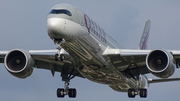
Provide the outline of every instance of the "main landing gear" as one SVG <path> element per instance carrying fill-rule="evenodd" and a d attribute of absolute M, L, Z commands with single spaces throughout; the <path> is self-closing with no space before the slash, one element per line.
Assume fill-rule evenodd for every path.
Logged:
<path fill-rule="evenodd" d="M 138 95 L 142 98 L 146 98 L 147 96 L 147 89 L 129 89 L 128 92 L 128 97 L 131 98 L 135 98 L 136 95 Z"/>
<path fill-rule="evenodd" d="M 62 77 L 62 81 L 65 81 L 65 87 L 63 88 L 58 88 L 57 91 L 57 96 L 58 98 L 62 98 L 66 95 L 67 95 L 71 98 L 75 98 L 77 93 L 76 89 L 74 88 L 69 88 L 69 84 L 71 83 L 69 83 L 71 79 L 72 79 L 77 75 L 72 75 L 74 71 L 74 67 L 71 72 L 72 73 L 68 73 L 68 67 L 62 67 L 61 76 Z"/>
<path fill-rule="evenodd" d="M 134 78 L 132 79 L 136 80 L 136 84 L 137 84 L 135 88 L 132 88 L 128 89 L 128 97 L 131 98 L 135 98 L 136 95 L 138 95 L 142 98 L 146 98 L 147 96 L 147 89 L 144 88 L 140 88 L 140 82 L 139 84 L 140 75 L 138 66 L 136 65 L 137 68 L 133 70 L 134 69 L 130 70 L 126 70 L 125 73 L 127 76 L 127 77 Z"/>
<path fill-rule="evenodd" d="M 60 98 L 64 98 L 65 95 L 67 95 L 71 98 L 75 98 L 77 93 L 76 89 L 74 88 L 69 88 L 70 80 L 74 78 L 76 75 L 72 75 L 74 71 L 74 67 L 71 72 L 71 73 L 68 72 L 68 68 L 69 70 L 68 66 L 63 65 L 61 73 L 62 81 L 65 81 L 65 85 L 64 88 L 58 88 L 57 91 L 57 97 Z M 65 40 L 63 39 L 54 39 L 54 43 L 56 44 L 57 42 L 58 46 L 57 48 L 58 50 L 58 54 L 55 54 L 55 61 L 60 61 L 58 60 L 62 61 L 64 60 L 64 56 L 65 55 L 61 54 L 61 49 L 62 49 L 61 45 L 65 43 Z"/>
<path fill-rule="evenodd" d="M 75 98 L 76 96 L 76 92 L 77 94 L 76 89 L 67 87 L 69 86 L 69 83 L 67 82 L 65 82 L 65 88 L 64 89 L 62 88 L 58 88 L 57 91 L 57 97 L 60 98 L 64 98 L 65 95 L 67 95 L 71 98 Z"/>

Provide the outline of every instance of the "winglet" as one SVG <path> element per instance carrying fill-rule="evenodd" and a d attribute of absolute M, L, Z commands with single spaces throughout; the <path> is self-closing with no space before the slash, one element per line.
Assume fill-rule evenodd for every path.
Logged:
<path fill-rule="evenodd" d="M 151 22 L 148 18 L 148 20 L 146 20 L 145 26 L 143 32 L 139 45 L 139 49 L 138 47 L 139 50 L 143 50 L 147 49 L 147 43 L 149 35 L 150 28 L 151 26 L 150 27 L 151 23 Z"/>

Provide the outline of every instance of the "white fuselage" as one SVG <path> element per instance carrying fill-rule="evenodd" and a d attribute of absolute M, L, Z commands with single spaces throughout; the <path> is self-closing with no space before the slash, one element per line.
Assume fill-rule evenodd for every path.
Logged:
<path fill-rule="evenodd" d="M 104 51 L 108 48 L 113 48 L 113 49 L 117 48 L 121 49 L 122 47 L 109 35 L 97 24 L 81 11 L 75 7 L 71 5 L 65 4 L 60 4 L 53 7 L 52 10 L 48 16 L 47 21 L 47 28 L 49 37 L 55 42 L 59 44 L 58 40 L 64 40 L 64 42 L 60 44 L 63 49 L 65 50 L 73 57 L 78 70 L 84 77 L 92 81 L 103 84 L 107 84 L 108 85 L 113 89 L 117 91 L 126 91 L 130 88 L 135 88 L 136 84 L 137 86 L 136 80 L 132 79 L 128 79 L 125 75 L 112 64 L 108 57 L 106 57 L 102 55 Z M 141 76 L 139 82 L 140 80 L 140 87 L 143 88 L 147 86 L 147 80 L 145 76 Z"/>

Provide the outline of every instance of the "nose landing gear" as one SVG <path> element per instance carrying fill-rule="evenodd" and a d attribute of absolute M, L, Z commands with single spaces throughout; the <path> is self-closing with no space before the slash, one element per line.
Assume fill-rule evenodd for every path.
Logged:
<path fill-rule="evenodd" d="M 62 49 L 61 45 L 64 44 L 65 44 L 65 39 L 61 38 L 62 39 L 53 39 L 54 43 L 57 44 L 58 44 L 57 50 L 58 48 L 58 54 L 55 54 L 55 61 L 59 61 L 57 60 L 63 61 L 65 57 L 63 56 L 65 55 L 61 54 L 61 49 Z"/>

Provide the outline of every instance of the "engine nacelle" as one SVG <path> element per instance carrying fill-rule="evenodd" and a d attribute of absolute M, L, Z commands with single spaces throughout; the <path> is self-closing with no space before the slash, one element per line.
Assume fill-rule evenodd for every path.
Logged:
<path fill-rule="evenodd" d="M 167 78 L 169 77 L 174 73 L 176 65 L 175 59 L 173 57 L 171 53 L 163 50 L 154 50 L 152 51 L 147 55 L 146 60 L 146 65 L 149 71 L 154 75 L 161 78 Z"/>
<path fill-rule="evenodd" d="M 31 55 L 23 50 L 20 50 L 16 49 L 11 51 L 5 56 L 4 64 L 5 62 L 5 66 L 9 73 L 10 73 L 14 76 L 20 78 L 25 78 L 29 76 L 33 73 L 33 68 L 35 65 L 34 61 L 31 57 Z"/>

